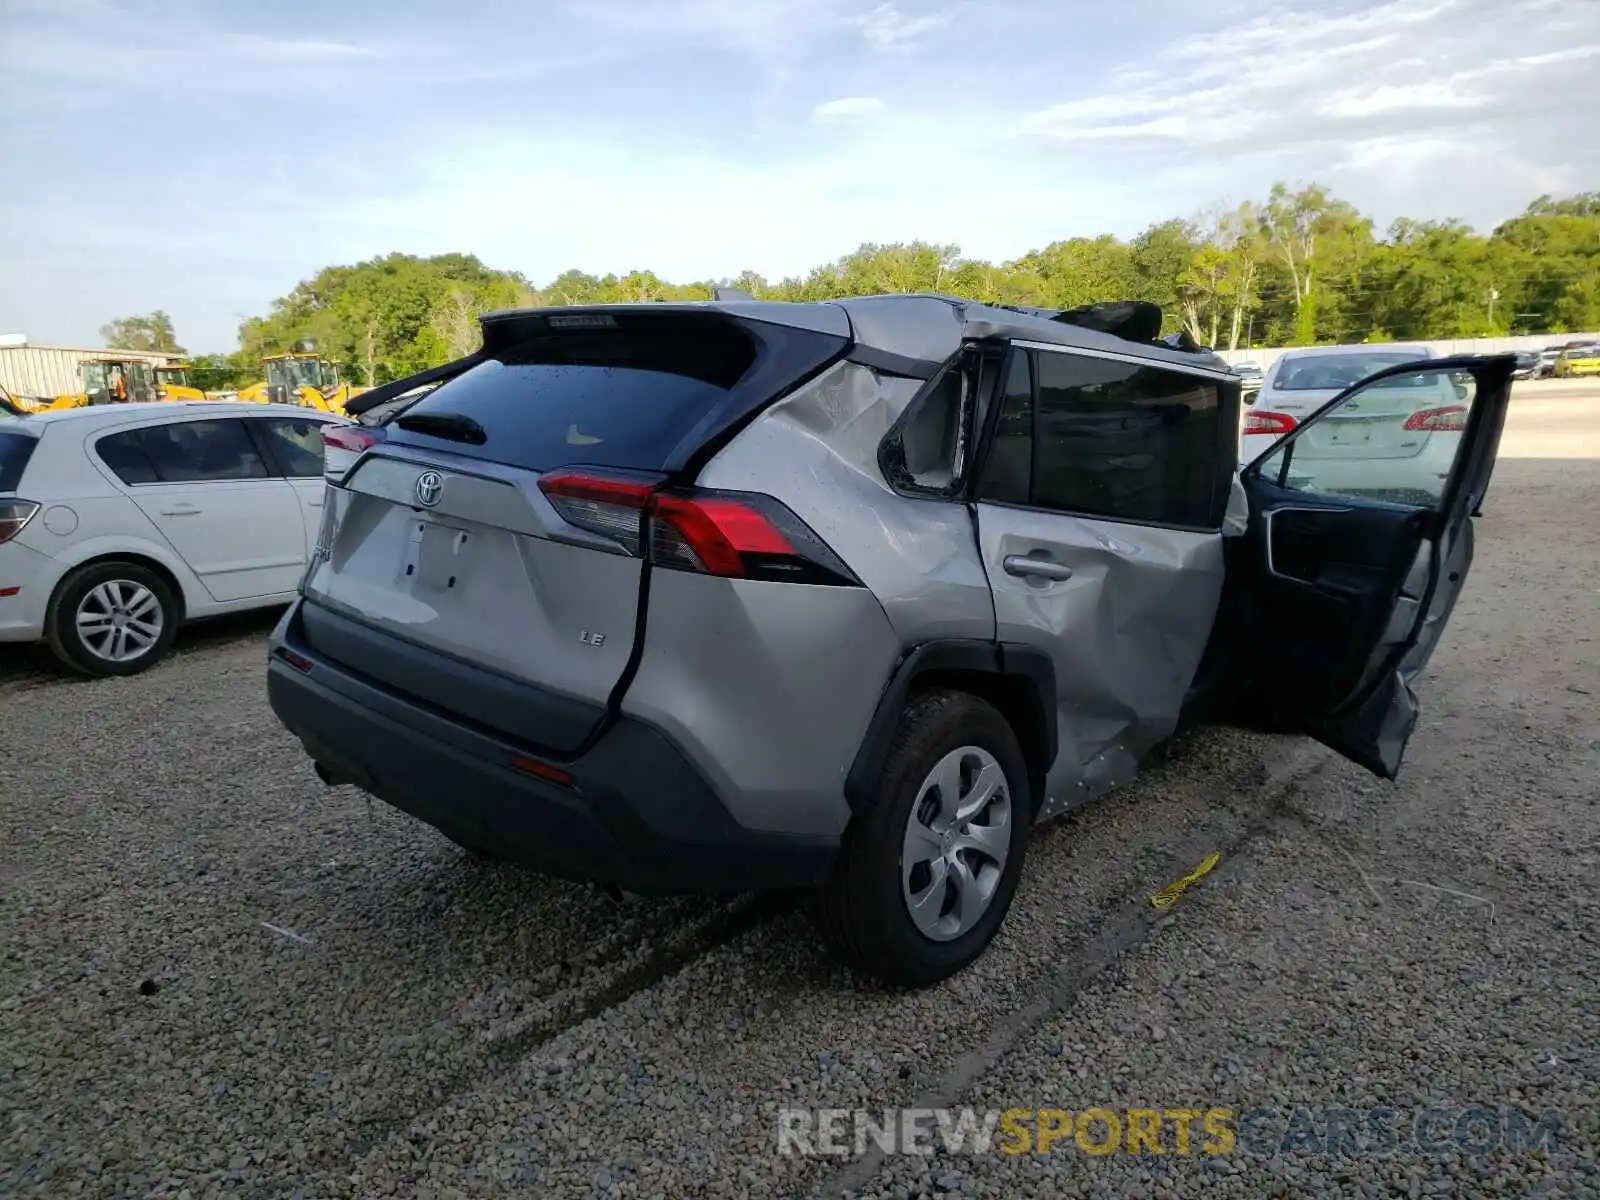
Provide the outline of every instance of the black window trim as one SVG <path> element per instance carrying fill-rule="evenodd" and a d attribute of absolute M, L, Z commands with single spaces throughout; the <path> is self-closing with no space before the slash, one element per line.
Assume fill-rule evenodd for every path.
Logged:
<path fill-rule="evenodd" d="M 276 460 L 263 450 L 260 437 L 249 425 L 250 421 L 264 419 L 253 414 L 207 413 L 178 418 L 132 423 L 92 434 L 90 444 L 98 467 L 109 474 L 118 485 L 125 488 L 200 486 L 211 484 L 260 482 L 286 478 L 276 467 Z M 264 475 L 222 479 L 169 481 L 157 480 L 147 483 L 130 483 L 124 480 L 101 454 L 100 443 L 107 438 L 131 433 L 141 435 L 148 430 L 173 425 L 217 421 L 232 421 L 244 424 L 246 438 L 256 450 L 268 472 Z M 140 440 L 139 449 L 154 474 L 160 474 Z"/>
<path fill-rule="evenodd" d="M 1223 531 L 1232 481 L 1237 472 L 1239 408 L 1241 389 L 1236 376 L 1196 363 L 1182 363 L 1131 354 L 1020 339 L 1010 341 L 999 378 L 1003 381 L 1008 376 L 1013 353 L 1024 353 L 1030 356 L 1030 415 L 1035 428 L 1029 455 L 1036 454 L 1039 441 L 1036 429 L 1039 418 L 1039 353 L 1049 353 L 1073 357 L 1087 357 L 1201 377 L 1217 385 L 1219 411 L 1216 479 L 1211 500 L 1211 518 L 1205 525 L 1131 518 L 1100 513 L 989 499 L 978 494 L 978 487 L 988 457 L 1001 404 L 999 392 L 990 411 L 983 437 L 969 468 L 970 502 L 1041 514 L 1066 516 L 1081 520 L 1194 533 L 1219 534 Z M 1231 461 L 1231 470 L 1219 469 Z M 1030 469 L 1030 495 L 1034 486 Z"/>

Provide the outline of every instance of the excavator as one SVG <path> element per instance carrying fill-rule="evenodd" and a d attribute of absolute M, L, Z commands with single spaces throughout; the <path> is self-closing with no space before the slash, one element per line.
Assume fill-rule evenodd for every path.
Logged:
<path fill-rule="evenodd" d="M 288 353 L 263 357 L 266 380 L 240 389 L 236 397 L 240 401 L 259 403 L 289 403 L 342 415 L 347 402 L 353 397 L 371 389 L 340 381 L 338 365 L 321 356 L 314 339 L 303 339 L 293 343 Z"/>

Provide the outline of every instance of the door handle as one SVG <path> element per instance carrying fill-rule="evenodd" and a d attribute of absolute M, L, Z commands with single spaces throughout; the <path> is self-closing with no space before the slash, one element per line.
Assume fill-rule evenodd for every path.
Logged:
<path fill-rule="evenodd" d="M 1074 573 L 1070 566 L 1044 558 L 1016 555 L 1008 555 L 1003 560 L 1003 566 L 1006 572 L 1014 576 L 1033 577 L 1056 581 L 1068 580 Z"/>
<path fill-rule="evenodd" d="M 175 516 L 200 515 L 202 510 L 197 506 L 190 504 L 177 504 L 159 511 L 162 516 Z"/>

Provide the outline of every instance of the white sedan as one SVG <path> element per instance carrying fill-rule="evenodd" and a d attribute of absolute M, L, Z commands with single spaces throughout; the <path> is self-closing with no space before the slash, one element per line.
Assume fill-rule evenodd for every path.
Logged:
<path fill-rule="evenodd" d="M 340 418 L 290 405 L 164 402 L 56 410 L 0 421 L 0 642 L 45 641 L 67 666 L 90 675 L 129 675 L 148 668 L 165 653 L 180 622 L 291 601 L 320 528 L 324 487 L 322 429 Z"/>
<path fill-rule="evenodd" d="M 1471 404 L 1462 377 L 1444 371 L 1401 376 L 1370 384 L 1295 445 L 1292 460 L 1285 464 L 1293 480 L 1326 493 L 1427 504 L 1435 503 L 1454 462 Z M 1288 433 L 1351 386 L 1386 369 L 1432 358 L 1427 347 L 1386 345 L 1310 348 L 1285 352 L 1270 367 L 1256 405 L 1244 413 L 1239 460 L 1242 466 L 1258 459 Z"/>

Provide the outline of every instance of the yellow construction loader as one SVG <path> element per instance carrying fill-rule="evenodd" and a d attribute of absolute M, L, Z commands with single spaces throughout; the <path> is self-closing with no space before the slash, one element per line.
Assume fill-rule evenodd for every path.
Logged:
<path fill-rule="evenodd" d="M 67 409 L 98 404 L 152 402 L 162 398 L 153 365 L 146 360 L 135 360 L 109 354 L 86 359 L 78 365 L 84 388 L 82 392 L 58 395 L 48 402 L 40 402 L 38 410 Z"/>
<path fill-rule="evenodd" d="M 321 356 L 314 340 L 305 339 L 295 342 L 288 353 L 263 357 L 266 379 L 238 391 L 237 399 L 244 402 L 298 404 L 305 407 L 342 414 L 349 399 L 371 389 L 340 381 L 338 365 Z"/>
<path fill-rule="evenodd" d="M 158 398 L 163 401 L 204 401 L 207 397 L 205 391 L 193 385 L 189 367 L 185 362 L 175 361 L 155 368 L 155 374 L 158 391 Z"/>

